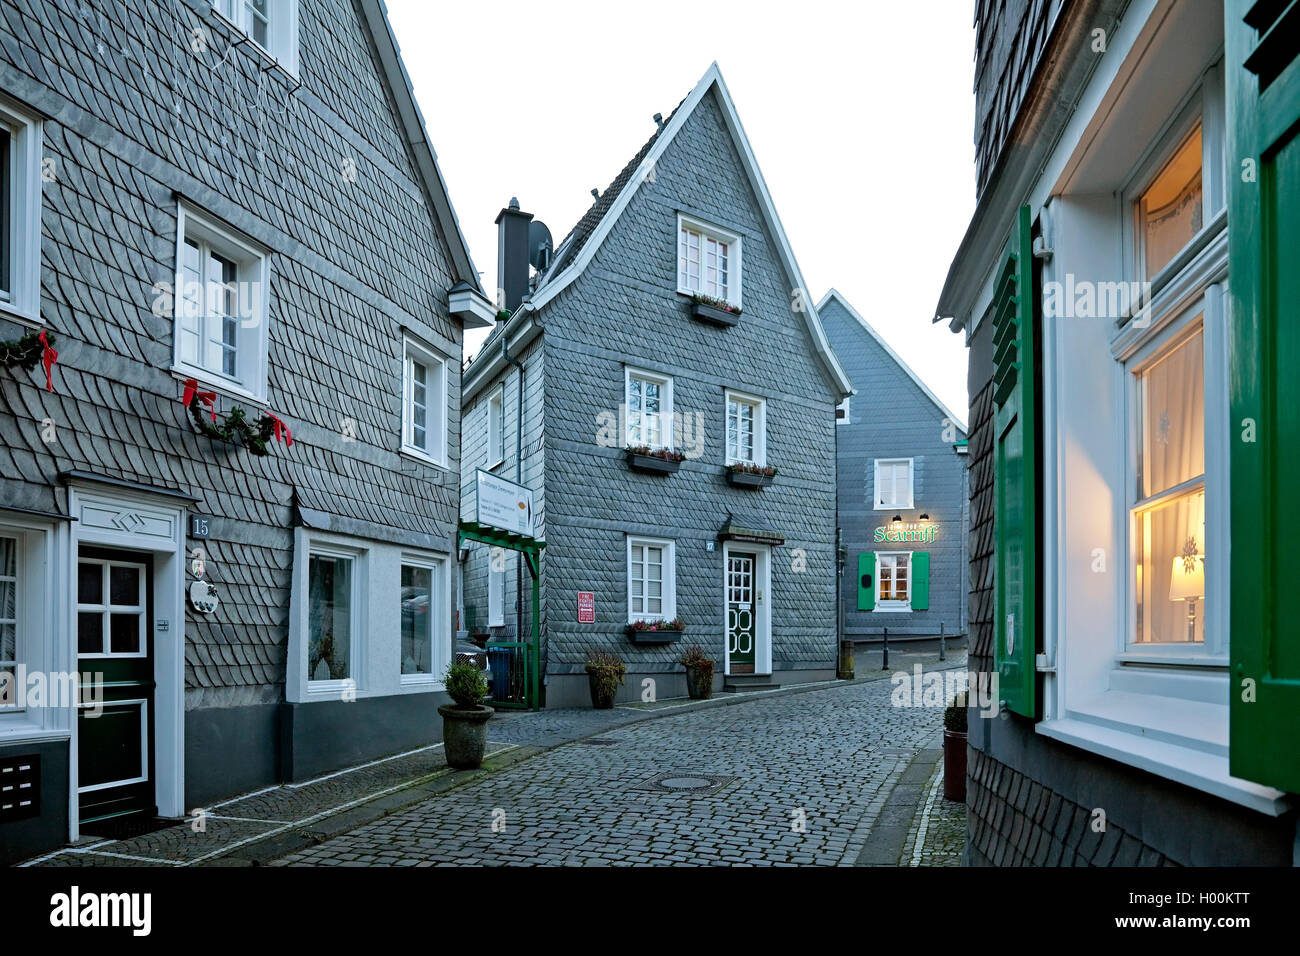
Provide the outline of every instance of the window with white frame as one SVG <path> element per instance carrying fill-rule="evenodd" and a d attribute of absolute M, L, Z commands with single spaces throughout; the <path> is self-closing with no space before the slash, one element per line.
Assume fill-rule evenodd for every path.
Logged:
<path fill-rule="evenodd" d="M 765 465 L 765 403 L 763 399 L 728 390 L 726 396 L 726 464 L 742 464 Z"/>
<path fill-rule="evenodd" d="M 82 658 L 142 657 L 147 655 L 146 619 L 147 611 L 147 566 L 142 563 L 81 557 L 77 561 L 77 654 Z"/>
<path fill-rule="evenodd" d="M 332 551 L 313 550 L 309 556 L 307 578 L 307 678 L 309 682 L 318 683 L 354 679 L 354 650 L 360 638 L 358 556 Z"/>
<path fill-rule="evenodd" d="M 1203 145 L 1202 128 L 1198 120 L 1136 200 L 1137 241 L 1144 279 L 1151 280 L 1201 231 L 1204 222 L 1203 209 L 1202 159 Z"/>
<path fill-rule="evenodd" d="M 295 76 L 298 69 L 298 0 L 211 0 L 214 8 Z"/>
<path fill-rule="evenodd" d="M 447 359 L 407 338 L 405 343 L 404 380 L 403 451 L 414 454 L 436 464 L 445 466 L 447 459 Z"/>
<path fill-rule="evenodd" d="M 39 119 L 0 95 L 0 310 L 33 322 L 39 320 L 42 164 L 42 131 Z"/>
<path fill-rule="evenodd" d="M 673 447 L 672 380 L 668 377 L 629 368 L 626 372 L 625 390 L 626 444 L 631 447 L 644 447 L 655 450 Z"/>
<path fill-rule="evenodd" d="M 909 509 L 913 507 L 913 458 L 903 459 L 876 459 L 874 463 L 874 506 L 875 510 L 900 509 Z"/>
<path fill-rule="evenodd" d="M 269 288 L 269 265 L 266 251 L 226 229 L 216 221 L 182 203 L 178 216 L 177 260 L 175 298 L 175 370 L 260 402 L 266 395 L 267 299 Z"/>
<path fill-rule="evenodd" d="M 16 669 L 21 657 L 19 626 L 20 622 L 19 573 L 20 548 L 18 538 L 7 535 L 0 535 L 0 708 L 17 706 L 18 696 Z"/>
<path fill-rule="evenodd" d="M 488 447 L 487 460 L 489 469 L 493 468 L 502 463 L 505 457 L 504 398 L 504 384 L 490 395 L 488 406 Z"/>
<path fill-rule="evenodd" d="M 850 397 L 846 397 L 843 401 L 836 406 L 836 414 L 835 416 L 837 425 L 845 425 L 850 424 Z"/>
<path fill-rule="evenodd" d="M 500 547 L 491 547 L 488 552 L 489 558 L 488 581 L 488 627 L 503 627 L 505 623 L 505 550 Z"/>
<path fill-rule="evenodd" d="M 401 632 L 400 671 L 404 680 L 429 679 L 440 676 L 448 640 L 449 617 L 444 604 L 445 588 L 444 584 L 445 562 L 440 559 L 423 559 L 407 557 L 402 560 L 400 571 Z"/>
<path fill-rule="evenodd" d="M 678 216 L 678 292 L 704 296 L 725 302 L 737 307 L 741 306 L 741 238 L 734 234 L 689 218 Z"/>
<path fill-rule="evenodd" d="M 877 610 L 896 610 L 909 608 L 911 599 L 910 576 L 911 554 L 907 552 L 878 552 L 876 556 L 877 570 L 877 589 L 875 604 Z"/>
<path fill-rule="evenodd" d="M 628 537 L 627 548 L 629 622 L 664 620 L 672 621 L 675 617 L 675 586 L 674 543 L 668 540 Z"/>

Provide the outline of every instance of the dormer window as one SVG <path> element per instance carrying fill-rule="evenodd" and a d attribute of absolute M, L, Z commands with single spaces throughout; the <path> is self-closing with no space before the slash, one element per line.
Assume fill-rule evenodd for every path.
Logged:
<path fill-rule="evenodd" d="M 741 239 L 734 234 L 686 217 L 678 216 L 678 291 L 685 294 L 701 296 L 727 303 L 736 307 L 740 307 L 741 271 Z"/>

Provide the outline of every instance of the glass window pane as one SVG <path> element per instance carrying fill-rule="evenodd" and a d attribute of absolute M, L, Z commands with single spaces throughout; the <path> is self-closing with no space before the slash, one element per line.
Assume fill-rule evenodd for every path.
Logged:
<path fill-rule="evenodd" d="M 96 562 L 80 562 L 78 568 L 78 602 L 82 604 L 104 604 L 103 585 L 103 566 Z"/>
<path fill-rule="evenodd" d="M 10 210 L 12 155 L 13 146 L 10 131 L 6 128 L 0 128 L 0 292 L 7 298 L 10 290 L 11 230 L 11 219 Z"/>
<path fill-rule="evenodd" d="M 1154 277 L 1200 231 L 1202 223 L 1202 137 L 1199 125 L 1139 199 L 1139 223 L 1145 251 L 1146 278 Z"/>
<path fill-rule="evenodd" d="M 98 654 L 104 652 L 103 639 L 103 615 L 99 612 L 78 612 L 78 652 L 82 654 Z"/>
<path fill-rule="evenodd" d="M 1205 469 L 1204 380 L 1203 331 L 1198 330 L 1139 375 L 1142 431 L 1140 472 L 1143 477 L 1139 497 L 1146 498 L 1203 474 Z"/>
<path fill-rule="evenodd" d="M 1204 629 L 1205 585 L 1204 522 L 1205 492 L 1198 490 L 1139 514 L 1135 522 L 1137 617 L 1137 643 L 1204 643 Z"/>
<path fill-rule="evenodd" d="M 17 662 L 17 637 L 16 622 L 0 623 L 0 661 L 7 662 Z"/>
<path fill-rule="evenodd" d="M 142 649 L 140 644 L 142 615 L 137 613 L 113 613 L 110 617 L 110 649 L 113 654 L 137 653 Z"/>
<path fill-rule="evenodd" d="M 308 615 L 309 619 L 308 672 L 310 680 L 342 680 L 349 676 L 352 600 L 352 559 L 312 554 L 309 561 Z"/>
<path fill-rule="evenodd" d="M 140 587 L 141 573 L 139 568 L 128 566 L 111 566 L 109 571 L 110 579 L 110 603 L 117 606 L 135 607 L 140 606 Z"/>
<path fill-rule="evenodd" d="M 433 674 L 432 633 L 433 609 L 432 570 L 428 568 L 403 565 L 401 569 L 401 674 Z"/>

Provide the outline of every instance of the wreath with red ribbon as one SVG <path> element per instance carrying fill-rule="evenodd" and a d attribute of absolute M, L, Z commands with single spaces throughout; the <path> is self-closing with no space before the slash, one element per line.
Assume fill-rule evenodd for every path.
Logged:
<path fill-rule="evenodd" d="M 269 454 L 269 443 L 274 440 L 284 442 L 287 447 L 293 445 L 290 430 L 274 413 L 266 412 L 254 423 L 249 422 L 246 412 L 240 406 L 233 406 L 218 425 L 216 405 L 217 392 L 199 390 L 196 378 L 185 380 L 181 403 L 187 407 L 197 430 L 210 438 L 242 446 L 254 455 L 263 456 Z M 208 409 L 209 415 L 205 415 L 204 406 Z"/>
<path fill-rule="evenodd" d="M 38 332 L 32 332 L 16 340 L 0 342 L 0 363 L 9 368 L 19 367 L 31 372 L 39 363 L 44 365 L 47 382 L 47 391 L 52 392 L 52 369 L 59 354 L 53 347 L 53 336 L 42 330 Z"/>

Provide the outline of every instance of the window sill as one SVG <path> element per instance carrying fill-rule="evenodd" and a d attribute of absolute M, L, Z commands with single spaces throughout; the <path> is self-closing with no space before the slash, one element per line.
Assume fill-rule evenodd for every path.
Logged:
<path fill-rule="evenodd" d="M 281 71 L 296 84 L 299 82 L 299 69 L 296 57 L 279 55 L 259 43 L 241 26 L 232 20 L 213 5 L 211 11 L 215 19 L 237 35 L 238 39 L 229 41 L 233 44 L 246 45 L 257 56 Z"/>
<path fill-rule="evenodd" d="M 504 464 L 504 458 L 498 460 L 490 465 L 486 466 L 486 470 L 490 472 L 494 471 L 498 468 Z"/>
<path fill-rule="evenodd" d="M 427 692 L 435 692 L 444 690 L 444 685 L 435 674 L 417 674 L 415 675 L 400 675 L 400 684 L 404 690 Z"/>
<path fill-rule="evenodd" d="M 706 295 L 708 294 L 698 290 L 692 290 L 679 285 L 677 289 L 677 294 L 687 297 L 693 301 L 695 295 Z M 743 310 L 742 305 L 739 299 L 733 300 L 727 297 L 716 297 L 720 301 L 724 301 L 739 313 Z"/>
<path fill-rule="evenodd" d="M 7 301 L 0 301 L 0 319 L 35 328 L 44 328 L 45 325 L 39 314 L 39 309 L 24 308 Z"/>
<path fill-rule="evenodd" d="M 264 388 L 260 395 L 225 379 L 214 376 L 209 370 L 174 363 L 170 370 L 174 378 L 182 382 L 192 378 L 200 385 L 228 399 L 246 401 L 264 410 L 268 405 Z"/>
<path fill-rule="evenodd" d="M 417 460 L 423 464 L 437 468 L 444 471 L 449 471 L 448 466 L 442 462 L 413 446 L 403 445 L 400 451 L 403 456 Z"/>
<path fill-rule="evenodd" d="M 905 504 L 878 504 L 874 505 L 873 510 L 887 512 L 891 511 L 896 512 L 914 510 L 915 507 L 913 503 Z"/>
<path fill-rule="evenodd" d="M 876 613 L 910 613 L 912 610 L 910 604 L 886 605 L 882 606 L 879 602 L 873 610 Z"/>
<path fill-rule="evenodd" d="M 1230 776 L 1228 768 L 1228 705 L 1202 701 L 1113 690 L 1102 693 L 1069 709 L 1068 716 L 1037 723 L 1036 732 L 1063 742 L 1271 816 L 1279 816 L 1291 810 L 1292 801 L 1281 791 Z"/>

